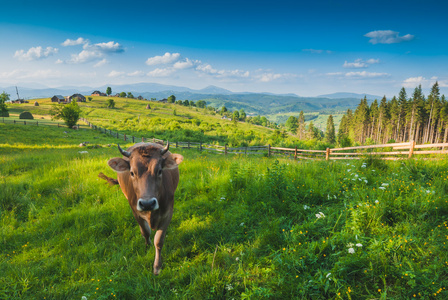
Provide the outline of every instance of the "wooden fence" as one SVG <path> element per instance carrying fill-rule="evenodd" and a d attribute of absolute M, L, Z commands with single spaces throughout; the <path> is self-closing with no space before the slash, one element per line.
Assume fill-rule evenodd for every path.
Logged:
<path fill-rule="evenodd" d="M 391 160 L 407 159 L 421 155 L 448 154 L 448 143 L 440 143 L 416 145 L 414 141 L 399 143 L 377 145 L 335 148 L 328 148 L 325 150 L 313 150 L 293 148 L 277 147 L 272 147 L 271 145 L 261 146 L 233 147 L 214 145 L 198 142 L 187 142 L 177 141 L 170 144 L 176 148 L 193 149 L 227 155 L 231 154 L 273 156 L 272 155 L 295 159 L 334 160 L 340 160 L 359 159 L 373 156 L 380 159 Z M 127 142 L 137 143 L 138 142 L 150 142 L 164 144 L 168 141 L 155 138 L 139 137 L 124 134 L 97 126 L 88 121 L 87 119 L 81 118 L 82 121 L 86 123 L 88 127 Z M 14 120 L 14 124 L 34 125 L 38 126 L 43 125 L 43 122 L 26 120 L 22 121 Z M 65 126 L 53 123 L 52 124 L 46 123 L 45 125 L 52 125 L 60 127 Z M 77 125 L 78 130 L 81 125 Z"/>

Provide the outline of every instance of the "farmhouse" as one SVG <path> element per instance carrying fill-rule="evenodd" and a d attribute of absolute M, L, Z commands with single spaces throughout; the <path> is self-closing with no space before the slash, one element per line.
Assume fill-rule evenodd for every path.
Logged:
<path fill-rule="evenodd" d="M 90 95 L 95 96 L 107 96 L 107 94 L 106 93 L 102 93 L 102 92 L 95 90 L 97 91 L 92 92 L 92 94 Z"/>
<path fill-rule="evenodd" d="M 65 101 L 68 103 L 69 103 L 73 100 L 72 99 L 76 98 L 78 102 L 86 102 L 86 100 L 85 96 L 84 96 L 80 94 L 74 94 L 71 96 L 67 96 Z"/>
<path fill-rule="evenodd" d="M 66 101 L 65 100 L 65 98 L 61 95 L 55 95 L 51 98 L 51 102 L 58 102 L 58 103 Z"/>

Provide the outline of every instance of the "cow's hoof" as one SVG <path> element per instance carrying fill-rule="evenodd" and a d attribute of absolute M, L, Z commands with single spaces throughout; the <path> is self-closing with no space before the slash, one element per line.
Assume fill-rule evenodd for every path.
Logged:
<path fill-rule="evenodd" d="M 153 272 L 154 275 L 157 276 L 160 274 L 161 270 L 162 269 L 154 269 Z"/>

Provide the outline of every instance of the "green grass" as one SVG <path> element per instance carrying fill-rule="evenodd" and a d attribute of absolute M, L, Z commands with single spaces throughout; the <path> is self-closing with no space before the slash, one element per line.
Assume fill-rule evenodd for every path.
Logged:
<path fill-rule="evenodd" d="M 186 157 L 180 167 L 181 180 L 175 197 L 175 210 L 163 251 L 164 267 L 159 277 L 152 276 L 154 249 L 145 250 L 144 242 L 126 200 L 118 186 L 109 188 L 97 175 L 100 171 L 114 177 L 114 172 L 107 167 L 107 159 L 119 156 L 117 148 L 106 146 L 117 141 L 106 135 L 88 130 L 70 131 L 67 135 L 64 128 L 15 125 L 0 124 L 0 296 L 5 299 L 79 299 L 83 296 L 92 299 L 410 299 L 447 298 L 448 238 L 447 160 L 388 162 L 373 160 L 350 162 L 303 162 L 239 156 L 221 156 L 193 151 L 172 149 Z M 87 149 L 78 147 L 80 141 L 95 141 L 96 147 Z"/>

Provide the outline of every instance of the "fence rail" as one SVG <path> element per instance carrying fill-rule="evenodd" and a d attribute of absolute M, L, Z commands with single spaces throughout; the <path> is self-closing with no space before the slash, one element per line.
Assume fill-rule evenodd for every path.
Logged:
<path fill-rule="evenodd" d="M 334 148 L 328 148 L 325 150 L 315 150 L 280 147 L 272 147 L 271 145 L 261 146 L 233 147 L 215 145 L 199 142 L 188 142 L 178 141 L 170 144 L 176 148 L 193 149 L 227 155 L 232 154 L 257 155 L 270 156 L 274 155 L 296 159 L 333 160 L 341 160 L 360 159 L 363 157 L 376 156 L 381 159 L 390 160 L 409 159 L 416 155 L 448 154 L 448 143 L 440 143 L 416 145 L 414 141 L 403 143 L 384 144 L 352 147 Z M 162 139 L 143 137 L 138 137 L 121 133 L 109 129 L 105 129 L 93 124 L 85 118 L 80 119 L 86 123 L 88 127 L 122 140 L 126 142 L 150 142 L 162 144 L 168 142 Z M 58 123 L 52 123 L 26 120 L 22 121 L 12 120 L 7 123 L 42 126 L 43 125 L 51 125 L 61 127 L 67 127 Z M 77 124 L 77 129 L 84 126 Z"/>

